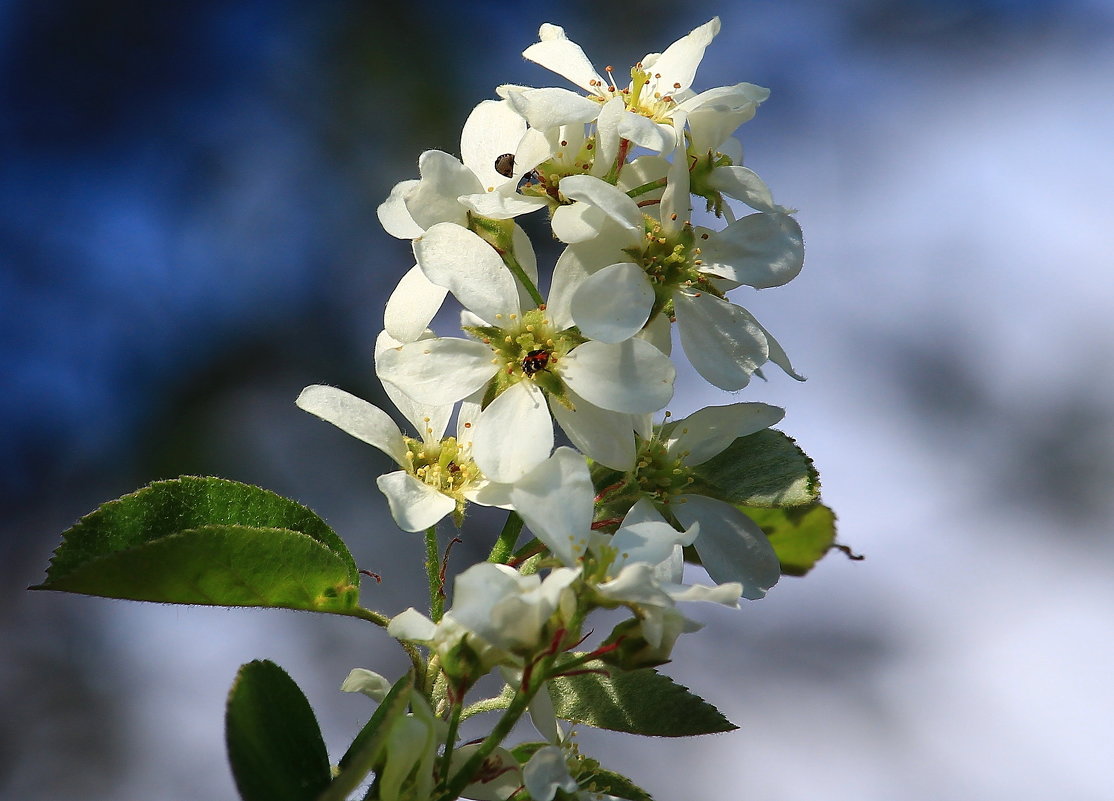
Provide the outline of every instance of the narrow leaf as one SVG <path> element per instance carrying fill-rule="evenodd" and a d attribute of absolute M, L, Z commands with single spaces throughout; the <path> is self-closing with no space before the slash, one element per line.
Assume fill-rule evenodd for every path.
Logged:
<path fill-rule="evenodd" d="M 65 531 L 42 584 L 31 588 L 67 591 L 110 597 L 161 602 L 284 607 L 334 612 L 355 606 L 359 578 L 354 561 L 341 539 L 310 509 L 262 488 L 211 477 L 185 477 L 156 483 L 102 506 Z"/>
<path fill-rule="evenodd" d="M 414 684 L 414 678 L 412 672 L 398 680 L 351 744 L 339 764 L 340 772 L 316 801 L 344 801 L 374 767 L 385 746 L 394 721 L 405 714 Z"/>
<path fill-rule="evenodd" d="M 745 507 L 739 508 L 754 520 L 767 535 L 781 563 L 782 574 L 804 576 L 830 550 L 835 541 L 836 533 L 834 512 L 824 504 L 815 503 L 807 506 L 776 509 Z"/>
<path fill-rule="evenodd" d="M 820 486 L 819 476 L 811 461 L 789 436 L 775 429 L 766 429 L 750 435 L 738 438 L 718 455 L 692 469 L 699 482 L 708 485 L 701 492 L 734 504 L 763 507 L 781 507 L 811 504 L 818 499 Z"/>
<path fill-rule="evenodd" d="M 557 716 L 565 720 L 605 729 L 650 736 L 681 737 L 730 731 L 737 728 L 713 706 L 671 679 L 652 669 L 629 671 L 607 669 L 605 673 L 584 673 L 552 679 L 548 685 Z M 589 663 L 593 668 L 601 663 Z"/>
<path fill-rule="evenodd" d="M 242 801 L 313 801 L 330 782 L 330 769 L 327 754 L 315 716 L 307 700 L 291 677 L 273 662 L 256 660 L 242 666 L 230 691 L 226 711 L 226 740 L 231 767 Z"/>

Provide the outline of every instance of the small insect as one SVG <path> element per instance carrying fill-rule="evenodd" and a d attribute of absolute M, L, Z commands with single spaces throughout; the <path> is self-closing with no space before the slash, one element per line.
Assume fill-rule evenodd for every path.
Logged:
<path fill-rule="evenodd" d="M 514 169 L 514 155 L 510 153 L 499 155 L 495 160 L 494 165 L 496 172 L 505 177 L 512 177 Z"/>
<path fill-rule="evenodd" d="M 541 371 L 546 369 L 551 357 L 549 352 L 543 349 L 529 351 L 522 361 L 522 370 L 526 376 L 532 376 Z"/>

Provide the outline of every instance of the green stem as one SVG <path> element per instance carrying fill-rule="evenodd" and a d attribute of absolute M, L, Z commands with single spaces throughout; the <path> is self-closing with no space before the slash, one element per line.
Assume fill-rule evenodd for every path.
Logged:
<path fill-rule="evenodd" d="M 441 776 L 448 777 L 450 769 L 452 756 L 458 729 L 461 718 L 462 706 L 460 699 L 453 702 L 445 743 L 445 748 L 442 760 Z"/>
<path fill-rule="evenodd" d="M 501 256 L 506 266 L 527 291 L 533 301 L 539 308 L 544 305 L 544 300 L 541 295 L 535 284 L 528 276 L 511 251 L 502 251 Z"/>
<path fill-rule="evenodd" d="M 490 733 L 459 771 L 447 780 L 443 794 L 437 797 L 438 801 L 451 801 L 459 796 L 488 756 L 502 743 L 521 716 L 527 709 L 530 701 L 544 682 L 538 681 L 529 691 L 519 690 L 502 716 Z"/>
<path fill-rule="evenodd" d="M 667 185 L 667 179 L 664 178 L 649 182 L 634 188 L 628 191 L 627 195 L 633 199 L 637 197 L 663 187 Z"/>
<path fill-rule="evenodd" d="M 516 512 L 511 511 L 498 538 L 489 555 L 487 561 L 495 563 L 506 563 L 512 553 L 523 526 L 523 520 Z"/>
<path fill-rule="evenodd" d="M 429 600 L 430 618 L 436 623 L 442 618 L 444 609 L 444 593 L 440 573 L 440 557 L 436 529 L 436 524 L 425 531 L 426 557 L 425 566 L 427 573 L 429 588 Z"/>

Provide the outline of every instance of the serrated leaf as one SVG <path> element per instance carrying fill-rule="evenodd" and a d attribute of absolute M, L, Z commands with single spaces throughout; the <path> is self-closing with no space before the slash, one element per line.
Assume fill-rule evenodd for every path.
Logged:
<path fill-rule="evenodd" d="M 226 709 L 226 739 L 230 764 L 242 801 L 314 801 L 330 781 L 330 769 L 326 749 L 312 709 L 298 686 L 283 669 L 268 660 L 257 660 L 242 666 L 230 691 Z"/>
<path fill-rule="evenodd" d="M 628 778 L 620 774 L 597 766 L 589 772 L 582 774 L 577 777 L 581 787 L 591 792 L 605 794 L 632 801 L 653 801 L 652 796 Z"/>
<path fill-rule="evenodd" d="M 414 684 L 414 674 L 410 673 L 397 680 L 369 720 L 357 735 L 340 761 L 339 766 L 340 771 L 326 791 L 316 801 L 344 801 L 374 767 L 387 741 L 393 722 L 399 717 L 405 714 Z"/>
<path fill-rule="evenodd" d="M 717 456 L 693 468 L 694 473 L 699 481 L 709 485 L 708 494 L 734 504 L 762 507 L 780 507 L 808 505 L 819 498 L 819 476 L 811 461 L 789 436 L 775 429 L 766 429 L 737 439 Z"/>
<path fill-rule="evenodd" d="M 65 532 L 48 568 L 46 580 L 32 589 L 56 590 L 133 600 L 214 605 L 282 607 L 315 611 L 344 611 L 355 607 L 358 594 L 358 576 L 353 559 L 341 539 L 308 508 L 261 488 L 216 478 L 186 477 L 154 484 L 98 508 Z"/>
<path fill-rule="evenodd" d="M 807 506 L 775 509 L 740 507 L 742 511 L 752 518 L 767 535 L 781 563 L 782 573 L 787 575 L 804 576 L 830 550 L 835 541 L 836 533 L 834 512 L 824 504 L 816 503 Z"/>
<path fill-rule="evenodd" d="M 713 706 L 678 683 L 652 669 L 625 671 L 607 668 L 603 673 L 584 673 L 552 679 L 548 685 L 557 716 L 561 719 L 605 729 L 650 736 L 676 737 L 725 732 L 738 728 Z M 598 667 L 603 663 L 589 663 L 589 667 Z"/>

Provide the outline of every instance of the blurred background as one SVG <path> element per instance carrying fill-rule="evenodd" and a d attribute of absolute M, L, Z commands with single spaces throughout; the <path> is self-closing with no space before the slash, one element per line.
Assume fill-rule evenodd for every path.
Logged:
<path fill-rule="evenodd" d="M 718 13 L 724 26 L 698 73 L 697 90 L 744 80 L 772 88 L 772 97 L 740 132 L 749 165 L 767 180 L 779 202 L 799 209 L 807 246 L 806 271 L 787 287 L 737 297 L 777 336 L 809 381 L 801 386 L 775 371 L 737 396 L 786 406 L 783 426 L 816 460 L 844 542 L 867 557 L 858 563 L 832 552 L 807 579 L 789 579 L 741 611 L 694 608 L 708 628 L 688 638 L 665 671 L 720 706 L 742 729 L 729 735 L 675 742 L 581 732 L 582 748 L 662 798 L 759 797 L 789 801 L 1104 800 L 1114 797 L 1110 751 L 1114 706 L 1114 447 L 1114 106 L 1114 4 L 1106 0 L 814 0 L 606 3 L 388 3 L 239 0 L 152 3 L 135 0 L 0 1 L 0 610 L 0 798 L 177 801 L 236 797 L 223 752 L 223 700 L 240 663 L 270 657 L 289 670 L 316 708 L 334 761 L 371 711 L 371 702 L 336 689 L 354 665 L 396 674 L 406 666 L 389 638 L 359 621 L 287 612 L 163 607 L 24 591 L 39 580 L 62 530 L 99 504 L 158 478 L 207 473 L 259 484 L 309 504 L 349 542 L 359 564 L 385 577 L 364 589 L 366 603 L 393 613 L 421 601 L 421 540 L 394 530 L 373 479 L 388 466 L 383 455 L 293 407 L 303 385 L 330 382 L 385 406 L 370 365 L 387 292 L 412 262 L 408 246 L 382 233 L 374 211 L 396 181 L 415 176 L 418 153 L 433 147 L 455 152 L 466 113 L 501 83 L 564 84 L 519 56 L 545 20 L 561 24 L 598 64 L 624 68 Z M 674 414 L 735 400 L 690 380 L 680 384 Z M 497 522 L 478 515 L 456 564 L 485 550 Z"/>

